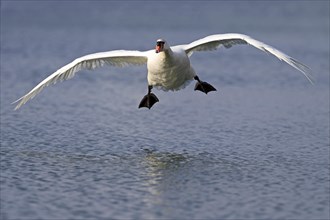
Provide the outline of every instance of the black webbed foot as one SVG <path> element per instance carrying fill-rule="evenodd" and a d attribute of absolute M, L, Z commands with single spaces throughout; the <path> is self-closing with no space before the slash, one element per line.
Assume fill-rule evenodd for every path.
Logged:
<path fill-rule="evenodd" d="M 196 82 L 194 90 L 198 90 L 205 93 L 206 95 L 209 92 L 213 91 L 217 91 L 213 86 L 206 82 L 201 81 L 198 77 L 199 76 L 195 76 L 194 79 L 198 81 Z"/>
<path fill-rule="evenodd" d="M 144 97 L 141 101 L 139 105 L 139 108 L 145 107 L 150 109 L 156 102 L 159 102 L 159 100 L 156 96 L 156 95 L 152 93 L 148 93 L 148 94 L 144 96 Z"/>
<path fill-rule="evenodd" d="M 144 96 L 139 105 L 139 108 L 145 107 L 150 109 L 156 102 L 159 102 L 159 99 L 157 98 L 155 94 L 151 93 L 152 86 L 148 86 L 148 94 Z"/>

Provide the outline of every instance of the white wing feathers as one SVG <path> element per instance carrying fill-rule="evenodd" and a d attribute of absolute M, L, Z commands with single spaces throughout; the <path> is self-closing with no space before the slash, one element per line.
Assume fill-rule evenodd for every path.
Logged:
<path fill-rule="evenodd" d="M 310 68 L 289 56 L 278 50 L 262 42 L 256 40 L 246 35 L 240 34 L 219 34 L 217 35 L 212 35 L 199 40 L 193 42 L 187 45 L 184 45 L 184 49 L 189 56 L 195 51 L 202 51 L 215 50 L 219 48 L 220 46 L 224 46 L 225 48 L 229 48 L 237 44 L 248 44 L 269 54 L 273 55 L 282 61 L 283 61 L 290 65 L 301 72 L 309 81 L 312 85 L 314 82 L 311 72 Z"/>
<path fill-rule="evenodd" d="M 101 67 L 105 64 L 122 67 L 129 65 L 141 65 L 147 63 L 147 56 L 146 52 L 119 50 L 114 51 L 103 52 L 91 54 L 78 58 L 72 62 L 64 66 L 49 76 L 41 82 L 28 93 L 13 103 L 19 102 L 15 108 L 16 111 L 18 109 L 29 100 L 36 96 L 42 89 L 49 85 L 54 84 L 59 81 L 67 80 L 74 77 L 75 73 L 83 69 L 94 69 L 98 67 Z"/>
<path fill-rule="evenodd" d="M 51 84 L 55 84 L 57 81 L 61 81 L 72 78 L 75 74 L 77 72 L 83 69 L 92 69 L 103 66 L 105 64 L 122 67 L 129 65 L 141 65 L 147 63 L 148 57 L 150 51 L 143 52 L 139 51 L 115 50 L 117 51 L 113 51 L 96 53 L 81 57 L 66 65 L 56 71 L 41 82 L 28 93 L 13 103 L 19 102 L 18 103 L 14 110 L 18 109 L 29 100 L 36 96 L 42 89 Z M 254 47 L 274 56 L 290 65 L 301 72 L 309 81 L 309 82 L 313 84 L 313 79 L 310 68 L 282 52 L 264 43 L 256 40 L 246 35 L 240 34 L 219 34 L 213 35 L 198 40 L 186 45 L 180 45 L 177 47 L 183 48 L 190 57 L 194 51 L 200 51 L 215 50 L 222 46 L 229 48 L 238 44 L 248 44 Z"/>

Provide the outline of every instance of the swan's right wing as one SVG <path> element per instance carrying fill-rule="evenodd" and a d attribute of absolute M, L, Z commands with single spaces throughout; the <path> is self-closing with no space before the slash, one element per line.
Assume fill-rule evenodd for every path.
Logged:
<path fill-rule="evenodd" d="M 83 69 L 87 69 L 91 70 L 104 65 L 105 64 L 121 67 L 129 65 L 139 65 L 146 64 L 148 59 L 147 52 L 136 51 L 118 50 L 114 50 L 116 51 L 103 52 L 91 54 L 78 58 L 72 62 L 62 67 L 42 81 L 29 92 L 25 95 L 13 103 L 19 102 L 15 108 L 15 110 L 19 109 L 25 103 L 37 95 L 42 89 L 51 84 L 55 84 L 56 82 L 66 80 L 74 77 L 75 73 Z"/>

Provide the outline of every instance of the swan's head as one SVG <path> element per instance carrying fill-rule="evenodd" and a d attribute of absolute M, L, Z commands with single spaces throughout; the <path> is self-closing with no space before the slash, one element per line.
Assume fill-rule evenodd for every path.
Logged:
<path fill-rule="evenodd" d="M 156 50 L 155 52 L 157 53 L 168 50 L 170 48 L 167 42 L 163 39 L 158 39 L 156 43 Z"/>

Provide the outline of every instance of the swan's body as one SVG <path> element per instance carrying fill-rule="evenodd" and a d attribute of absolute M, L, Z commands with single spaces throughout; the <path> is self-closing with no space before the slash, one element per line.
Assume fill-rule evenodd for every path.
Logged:
<path fill-rule="evenodd" d="M 166 91 L 171 90 L 178 90 L 184 87 L 189 81 L 193 79 L 196 74 L 193 68 L 191 67 L 189 58 L 185 51 L 180 47 L 173 47 L 171 49 L 155 55 L 154 56 L 155 52 L 153 51 L 149 58 L 147 63 L 148 73 L 148 77 L 147 77 L 149 85 L 157 87 Z"/>
<path fill-rule="evenodd" d="M 177 90 L 182 88 L 193 79 L 198 80 L 195 89 L 207 93 L 216 89 L 208 83 L 200 81 L 193 68 L 191 67 L 189 57 L 196 51 L 204 51 L 217 49 L 221 46 L 229 48 L 237 44 L 248 44 L 272 55 L 285 62 L 301 72 L 313 84 L 313 80 L 308 67 L 287 55 L 270 46 L 245 35 L 239 34 L 219 34 L 217 35 L 212 35 L 185 45 L 181 45 L 170 47 L 165 40 L 157 40 L 156 50 L 142 51 L 135 51 L 119 50 L 92 54 L 81 57 L 64 66 L 52 74 L 36 86 L 28 93 L 15 102 L 19 102 L 15 109 L 19 108 L 29 100 L 39 93 L 43 88 L 60 80 L 65 80 L 73 77 L 76 72 L 83 69 L 93 69 L 107 64 L 116 66 L 137 65 L 147 64 L 148 72 L 148 85 L 149 91 L 142 101 L 139 107 L 146 107 L 150 108 L 154 103 L 158 101 L 157 97 L 151 93 L 152 86 L 166 90 Z"/>

